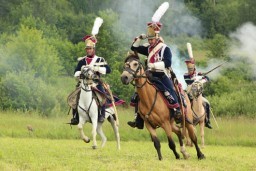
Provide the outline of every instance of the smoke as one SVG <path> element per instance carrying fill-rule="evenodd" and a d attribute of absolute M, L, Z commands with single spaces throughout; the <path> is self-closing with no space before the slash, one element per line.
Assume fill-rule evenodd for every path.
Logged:
<path fill-rule="evenodd" d="M 249 22 L 244 24 L 240 27 L 233 33 L 230 34 L 230 38 L 232 39 L 232 42 L 229 53 L 232 59 L 235 60 L 242 58 L 247 60 L 254 72 L 254 76 L 256 75 L 256 71 L 255 67 L 256 63 L 256 26 L 253 24 Z"/>
<path fill-rule="evenodd" d="M 117 4 L 115 8 L 119 16 L 119 21 L 117 21 L 119 26 L 121 26 L 127 35 L 129 40 L 133 40 L 137 36 L 141 34 L 146 32 L 147 23 L 152 21 L 152 18 L 155 12 L 158 8 L 164 1 L 160 2 L 158 1 L 136 0 L 131 0 L 127 1 L 123 1 Z M 162 31 L 160 31 L 170 37 L 174 35 L 185 34 L 192 36 L 195 35 L 200 35 L 201 31 L 202 31 L 201 26 L 201 22 L 195 17 L 192 14 L 186 7 L 182 1 L 178 0 L 169 0 L 169 8 L 161 18 L 160 21 L 163 25 Z"/>
<path fill-rule="evenodd" d="M 193 15 L 191 11 L 186 7 L 183 1 L 177 0 L 169 0 L 169 8 L 161 18 L 160 21 L 163 25 L 160 34 L 164 38 L 167 45 L 171 47 L 172 53 L 172 67 L 179 81 L 185 89 L 186 85 L 183 76 L 187 71 L 186 65 L 184 61 L 184 56 L 181 56 L 177 47 L 173 42 L 168 42 L 173 36 L 182 35 L 186 35 L 193 36 L 202 37 L 202 28 L 201 21 Z M 146 32 L 147 27 L 147 23 L 152 21 L 152 17 L 158 8 L 164 1 L 158 2 L 160 1 L 134 0 L 130 0 L 117 4 L 116 10 L 119 15 L 119 21 L 117 21 L 118 25 L 124 30 L 128 40 L 133 41 L 135 37 L 141 34 Z M 210 60 L 206 68 L 201 68 L 197 67 L 197 71 L 206 72 L 215 67 L 221 63 L 221 61 Z M 217 77 L 219 72 L 213 71 L 210 76 L 213 79 Z M 184 39 L 184 48 L 187 42 Z"/>

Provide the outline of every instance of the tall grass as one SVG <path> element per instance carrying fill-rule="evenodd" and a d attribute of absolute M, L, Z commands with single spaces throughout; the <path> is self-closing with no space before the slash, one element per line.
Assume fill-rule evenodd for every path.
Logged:
<path fill-rule="evenodd" d="M 70 121 L 71 116 L 66 113 L 59 114 L 58 117 L 42 117 L 34 113 L 28 114 L 30 113 L 14 112 L 0 112 L 0 137 L 38 138 L 57 139 L 80 139 L 79 133 L 76 126 L 71 126 L 65 123 Z M 242 117 L 233 117 L 235 118 L 227 117 L 217 117 L 218 129 L 212 117 L 212 122 L 213 128 L 212 130 L 205 128 L 205 141 L 206 145 L 228 145 L 251 146 L 256 146 L 256 142 L 254 137 L 256 132 L 256 128 L 255 119 Z M 148 132 L 145 127 L 143 130 L 133 129 L 127 125 L 127 121 L 134 119 L 134 112 L 132 109 L 128 109 L 121 107 L 117 107 L 120 125 L 119 128 L 121 139 L 121 141 L 150 141 L 150 137 Z M 115 141 L 114 133 L 110 124 L 107 120 L 103 125 L 103 129 L 109 141 Z M 166 136 L 163 130 L 160 127 L 157 131 L 159 138 L 161 142 L 167 142 Z M 84 127 L 85 134 L 91 137 L 91 123 L 86 123 Z M 33 132 L 28 130 L 26 126 L 31 125 L 34 130 Z M 199 129 L 197 126 L 197 134 L 199 142 L 200 143 Z M 176 135 L 174 134 L 173 136 L 176 142 L 178 142 Z"/>

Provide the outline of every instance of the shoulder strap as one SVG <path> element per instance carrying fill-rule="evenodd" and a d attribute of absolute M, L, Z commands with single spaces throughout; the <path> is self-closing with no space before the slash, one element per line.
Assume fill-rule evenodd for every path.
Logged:
<path fill-rule="evenodd" d="M 95 55 L 89 65 L 89 66 L 93 66 L 97 60 L 98 58 L 99 57 Z"/>
<path fill-rule="evenodd" d="M 163 46 L 161 50 L 161 56 L 160 54 L 161 61 L 163 59 L 164 51 L 167 46 L 166 44 L 163 44 Z"/>
<path fill-rule="evenodd" d="M 164 44 L 162 43 L 160 43 L 149 53 L 148 58 L 148 63 L 153 55 L 154 57 L 154 55 L 157 51 L 158 54 L 158 51 L 162 48 Z"/>

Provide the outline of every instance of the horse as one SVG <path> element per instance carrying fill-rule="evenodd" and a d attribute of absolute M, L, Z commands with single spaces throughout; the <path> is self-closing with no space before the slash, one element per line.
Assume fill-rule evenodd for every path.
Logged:
<path fill-rule="evenodd" d="M 143 66 L 137 54 L 132 53 L 127 56 L 121 76 L 121 80 L 124 85 L 131 83 L 135 85 L 140 99 L 138 104 L 140 116 L 143 118 L 145 125 L 151 136 L 151 139 L 157 152 L 159 160 L 162 160 L 161 147 L 160 142 L 157 136 L 156 130 L 159 126 L 164 130 L 167 136 L 169 148 L 172 150 L 177 160 L 181 158 L 178 152 L 177 154 L 175 143 L 172 137 L 172 131 L 178 136 L 180 147 L 180 151 L 185 159 L 189 158 L 190 156 L 186 151 L 185 146 L 183 143 L 183 135 L 180 129 L 176 125 L 173 117 L 170 117 L 170 110 L 165 103 L 164 100 L 158 90 L 152 84 L 147 76 Z M 197 138 L 194 132 L 193 126 L 190 122 L 185 122 L 185 125 L 188 130 L 191 139 L 195 146 L 197 153 L 198 160 L 205 158 L 204 154 L 201 151 L 197 143 Z M 188 97 L 184 96 L 187 102 L 187 119 L 190 120 L 193 118 Z"/>
<path fill-rule="evenodd" d="M 203 90 L 203 85 L 200 81 L 196 81 L 187 87 L 187 94 L 188 94 L 191 100 L 191 107 L 193 114 L 193 122 L 194 126 L 198 125 L 199 124 L 200 129 L 201 143 L 201 147 L 203 148 L 205 147 L 204 134 L 205 121 L 206 113 L 205 108 L 203 104 L 203 98 L 202 94 Z M 186 145 L 191 146 L 192 146 L 191 140 L 189 138 L 187 134 L 186 137 Z"/>
<path fill-rule="evenodd" d="M 89 143 L 90 142 L 90 138 L 85 135 L 83 129 L 83 125 L 87 122 L 93 123 L 92 124 L 92 132 L 93 144 L 92 148 L 95 149 L 97 148 L 97 143 L 96 138 L 97 132 L 100 136 L 102 141 L 101 146 L 102 147 L 104 147 L 107 140 L 107 139 L 102 129 L 102 124 L 105 123 L 98 122 L 98 116 L 99 108 L 96 99 L 93 95 L 92 88 L 93 84 L 95 87 L 95 83 L 94 80 L 97 76 L 92 69 L 91 69 L 87 67 L 82 67 L 81 72 L 84 76 L 85 77 L 81 79 L 81 91 L 79 100 L 78 105 L 79 120 L 78 129 L 80 133 L 80 135 L 82 139 L 85 143 Z M 113 107 L 110 107 L 106 109 L 105 119 L 106 117 L 109 122 L 110 122 L 115 134 L 115 138 L 117 143 L 117 148 L 119 151 L 120 147 L 120 139 L 119 130 L 115 120 L 115 111 Z"/>

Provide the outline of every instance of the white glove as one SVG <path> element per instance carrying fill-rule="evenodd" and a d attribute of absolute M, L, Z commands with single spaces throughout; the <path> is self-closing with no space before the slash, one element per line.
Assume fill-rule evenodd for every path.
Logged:
<path fill-rule="evenodd" d="M 154 63 L 148 63 L 147 65 L 149 69 L 154 69 L 155 67 Z"/>
<path fill-rule="evenodd" d="M 92 70 L 97 72 L 97 70 L 98 72 L 100 67 L 99 66 L 94 66 L 92 69 Z"/>
<path fill-rule="evenodd" d="M 141 34 L 139 37 L 139 39 L 143 40 L 147 38 L 147 35 L 145 34 Z"/>

